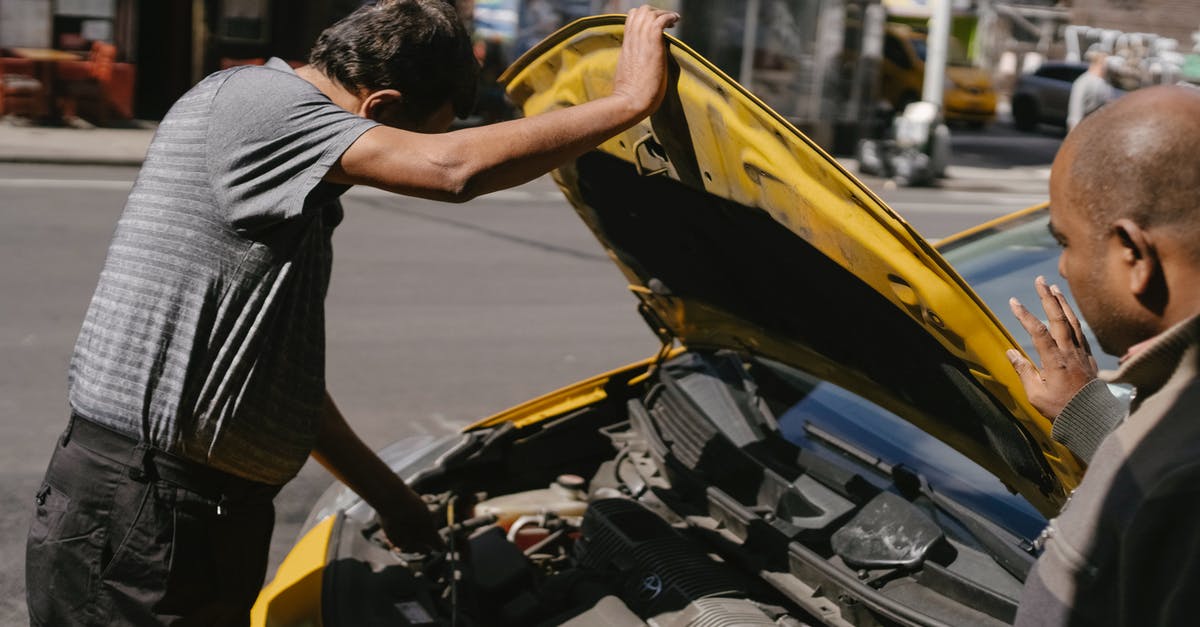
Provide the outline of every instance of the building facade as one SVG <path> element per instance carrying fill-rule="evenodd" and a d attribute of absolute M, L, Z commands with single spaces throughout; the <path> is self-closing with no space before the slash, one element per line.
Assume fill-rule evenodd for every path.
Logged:
<path fill-rule="evenodd" d="M 1177 40 L 1183 49 L 1190 49 L 1193 44 L 1192 34 L 1200 29 L 1200 3 L 1195 0 L 1074 0 L 1070 4 L 1071 20 L 1073 24 L 1105 29 L 1119 30 L 1129 33 L 1150 33 Z"/>
<path fill-rule="evenodd" d="M 176 99 L 208 73 L 227 65 L 275 56 L 294 61 L 302 61 L 321 30 L 362 4 L 364 0 L 0 0 L 0 47 L 50 48 L 86 52 L 94 40 L 115 44 L 119 61 L 136 66 L 134 113 L 137 118 L 159 119 Z"/>

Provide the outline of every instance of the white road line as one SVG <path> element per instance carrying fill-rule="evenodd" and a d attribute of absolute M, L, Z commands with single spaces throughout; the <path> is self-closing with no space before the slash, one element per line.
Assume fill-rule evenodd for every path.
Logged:
<path fill-rule="evenodd" d="M 26 178 L 22 179 L 0 179 L 0 188 L 17 189 L 52 189 L 95 190 L 112 190 L 127 191 L 132 188 L 133 181 L 93 179 L 35 179 Z"/>
<path fill-rule="evenodd" d="M 1020 197 L 1040 196 L 1044 198 L 1048 195 L 1048 190 L 1041 186 L 1030 186 L 1026 189 L 1015 189 L 1016 186 L 1009 186 L 1009 189 L 1002 190 L 988 189 L 971 190 L 967 189 L 948 189 L 936 190 L 937 198 L 976 198 L 983 196 L 1000 199 Z"/>
<path fill-rule="evenodd" d="M 1013 211 L 1044 201 L 1044 194 L 1014 194 L 976 193 L 954 190 L 935 197 L 918 200 L 898 199 L 888 202 L 889 206 L 900 213 L 993 213 L 997 211 Z M 126 180 L 28 178 L 12 179 L 0 178 L 0 189 L 87 190 L 128 192 L 134 183 Z M 502 202 L 549 203 L 566 203 L 565 199 L 559 191 L 510 189 L 492 193 L 479 198 Z M 346 193 L 348 197 L 367 197 L 384 198 L 395 196 L 389 192 L 360 185 Z"/>
<path fill-rule="evenodd" d="M 126 191 L 132 189 L 133 181 L 94 179 L 56 179 L 36 178 L 6 179 L 0 178 L 0 188 L 9 189 L 38 189 L 103 190 Z M 565 202 L 565 198 L 558 191 L 529 191 L 517 189 L 498 191 L 479 198 L 503 202 Z M 346 195 L 350 197 L 393 197 L 396 195 L 386 191 L 364 186 L 350 189 Z"/>
<path fill-rule="evenodd" d="M 1044 198 L 1031 197 L 1027 199 L 1000 202 L 982 201 L 984 200 L 941 201 L 892 202 L 887 205 L 902 215 L 908 213 L 947 213 L 967 215 L 985 213 L 1007 213 L 1019 210 L 1043 202 Z"/>

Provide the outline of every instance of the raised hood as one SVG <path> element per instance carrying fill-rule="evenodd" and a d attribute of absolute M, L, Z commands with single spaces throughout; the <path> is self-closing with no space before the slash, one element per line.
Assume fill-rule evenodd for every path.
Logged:
<path fill-rule="evenodd" d="M 1053 512 L 1082 473 L 1072 456 L 1049 437 L 1050 425 L 1027 402 L 1004 352 L 1017 345 L 973 291 L 915 230 L 792 125 L 680 41 L 669 37 L 671 74 L 665 102 L 656 114 L 553 173 L 561 189 L 622 270 L 655 331 L 692 348 L 726 348 L 767 356 L 802 368 L 873 400 L 957 448 L 1019 491 L 1045 513 Z M 529 115 L 578 104 L 610 93 L 623 33 L 623 16 L 602 16 L 575 21 L 523 55 L 502 77 L 513 100 Z"/>

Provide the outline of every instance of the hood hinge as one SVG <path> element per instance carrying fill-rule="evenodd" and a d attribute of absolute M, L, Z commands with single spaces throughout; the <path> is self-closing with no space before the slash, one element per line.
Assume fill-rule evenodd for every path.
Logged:
<path fill-rule="evenodd" d="M 639 313 L 662 344 L 651 368 L 651 372 L 657 369 L 674 347 L 675 338 L 669 327 L 663 322 L 656 311 L 645 302 L 641 302 L 638 306 Z"/>

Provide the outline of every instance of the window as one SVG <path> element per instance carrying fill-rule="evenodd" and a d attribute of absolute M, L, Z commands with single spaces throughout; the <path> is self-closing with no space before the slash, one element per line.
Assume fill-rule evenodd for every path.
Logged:
<path fill-rule="evenodd" d="M 115 0 L 59 0 L 55 4 L 52 28 L 54 45 L 61 49 L 87 51 L 93 41 L 113 42 L 113 18 L 115 14 Z"/>
<path fill-rule="evenodd" d="M 884 55 L 887 60 L 902 68 L 906 69 L 911 68 L 912 64 L 903 45 L 898 38 L 891 36 L 886 36 L 884 44 Z"/>
<path fill-rule="evenodd" d="M 267 42 L 269 35 L 269 0 L 224 0 L 221 5 L 217 30 L 217 34 L 221 39 L 247 42 Z"/>
<path fill-rule="evenodd" d="M 1053 66 L 1044 66 L 1035 72 L 1036 76 L 1068 82 L 1072 82 L 1082 74 L 1087 69 L 1084 67 L 1062 66 L 1057 65 Z"/>

